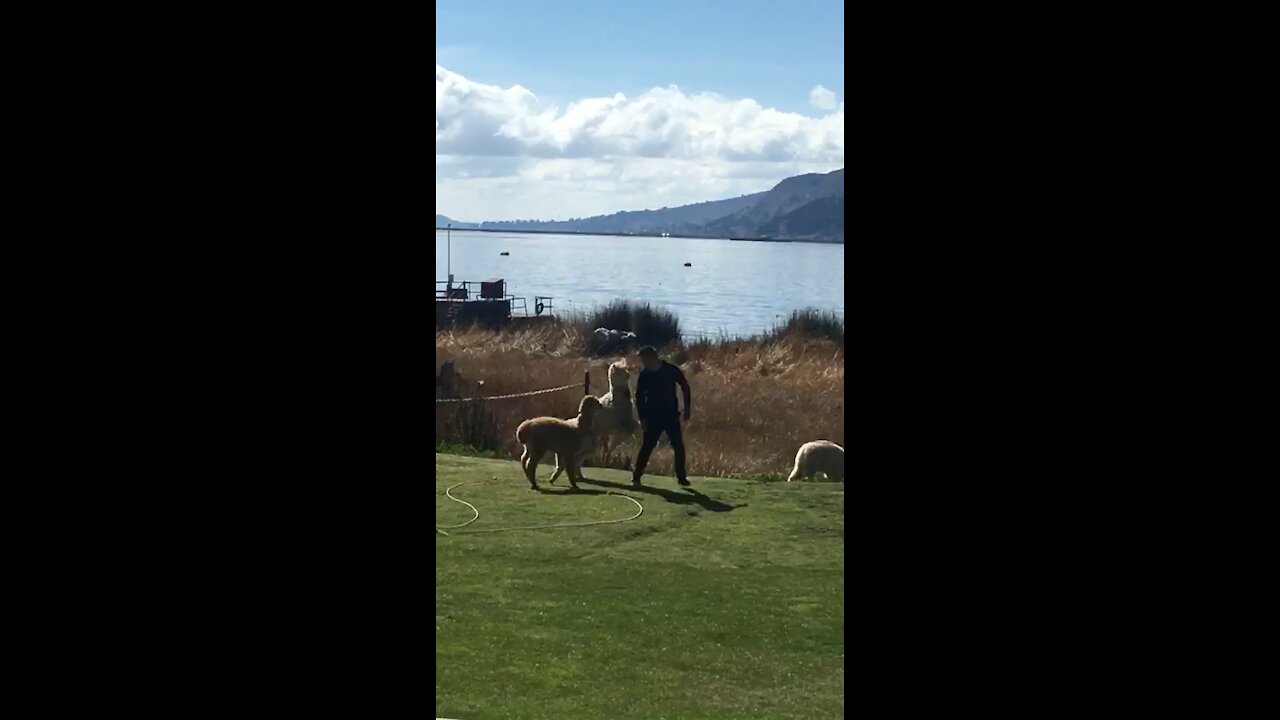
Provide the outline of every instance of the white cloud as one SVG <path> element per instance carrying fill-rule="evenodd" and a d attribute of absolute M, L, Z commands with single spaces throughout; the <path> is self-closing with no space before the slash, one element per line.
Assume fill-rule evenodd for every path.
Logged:
<path fill-rule="evenodd" d="M 622 95 L 577 100 L 564 108 L 544 106 L 534 93 L 518 85 L 506 88 L 478 83 L 436 65 L 436 198 L 438 211 L 464 221 L 524 218 L 554 219 L 699 202 L 765 190 L 783 178 L 806 172 L 826 172 L 844 166 L 843 103 L 819 118 L 764 108 L 751 99 L 731 100 L 711 93 L 687 94 L 676 87 L 654 88 L 632 99 Z"/>
<path fill-rule="evenodd" d="M 836 94 L 832 91 L 827 89 L 821 85 L 816 85 L 810 92 L 810 103 L 815 107 L 820 109 L 829 110 L 836 108 Z"/>

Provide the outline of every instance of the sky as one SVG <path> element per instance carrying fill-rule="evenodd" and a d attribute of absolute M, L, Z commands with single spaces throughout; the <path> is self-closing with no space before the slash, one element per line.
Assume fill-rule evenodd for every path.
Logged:
<path fill-rule="evenodd" d="M 828 172 L 844 166 L 844 77 L 843 0 L 735 1 L 705 0 L 577 1 L 436 0 L 436 210 L 456 220 L 563 219 L 700 202 L 766 190 L 787 177 L 808 172 Z"/>

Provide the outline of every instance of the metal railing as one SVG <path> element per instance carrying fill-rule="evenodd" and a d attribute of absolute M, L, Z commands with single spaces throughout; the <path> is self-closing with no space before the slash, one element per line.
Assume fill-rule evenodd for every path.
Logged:
<path fill-rule="evenodd" d="M 451 282 L 437 280 L 435 293 L 436 299 L 443 300 L 449 299 L 456 300 L 468 300 L 480 297 L 481 283 L 472 281 L 457 281 Z"/>
<path fill-rule="evenodd" d="M 436 280 L 435 296 L 436 300 L 473 301 L 481 301 L 495 299 L 481 297 L 482 282 L 473 281 L 446 281 Z M 522 296 L 515 296 L 509 293 L 505 293 L 501 299 L 511 302 L 511 310 L 514 315 L 518 311 L 524 316 L 529 316 L 529 309 L 527 299 Z M 534 296 L 534 316 L 552 315 L 552 296 Z"/>

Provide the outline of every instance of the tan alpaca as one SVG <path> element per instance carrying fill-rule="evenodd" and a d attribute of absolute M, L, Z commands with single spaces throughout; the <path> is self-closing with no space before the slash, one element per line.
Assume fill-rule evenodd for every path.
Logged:
<path fill-rule="evenodd" d="M 790 482 L 802 477 L 810 477 L 819 472 L 825 473 L 829 481 L 844 481 L 844 449 L 840 446 L 827 440 L 819 440 L 803 444 L 797 452 L 793 469 L 786 481 Z"/>
<path fill-rule="evenodd" d="M 577 479 L 582 479 L 581 462 L 593 449 L 591 430 L 592 422 L 601 410 L 601 405 L 595 397 L 585 395 L 580 403 L 578 416 L 568 420 L 551 417 L 539 417 L 524 421 L 517 427 L 516 438 L 524 447 L 521 459 L 521 465 L 532 489 L 537 490 L 536 467 L 546 452 L 555 453 L 557 468 L 551 479 L 552 484 L 562 471 L 567 469 L 571 485 L 577 489 Z"/>

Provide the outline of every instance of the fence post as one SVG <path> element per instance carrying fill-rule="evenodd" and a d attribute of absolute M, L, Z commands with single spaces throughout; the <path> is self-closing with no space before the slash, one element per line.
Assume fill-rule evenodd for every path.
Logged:
<path fill-rule="evenodd" d="M 484 449 L 484 432 L 485 410 L 483 395 L 484 380 L 477 380 L 474 402 L 470 403 L 462 403 L 463 407 L 459 409 L 466 412 L 465 418 L 464 443 L 479 449 Z"/>
<path fill-rule="evenodd" d="M 590 373 L 588 369 L 584 373 L 584 384 L 583 388 L 584 392 L 584 396 L 590 395 Z"/>

